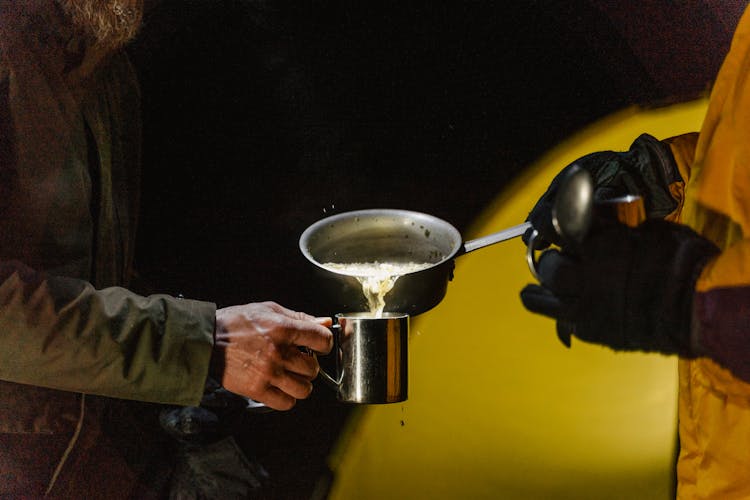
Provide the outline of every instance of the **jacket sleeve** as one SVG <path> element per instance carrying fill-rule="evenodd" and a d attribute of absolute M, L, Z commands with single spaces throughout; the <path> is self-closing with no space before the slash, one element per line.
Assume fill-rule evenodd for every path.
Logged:
<path fill-rule="evenodd" d="M 213 344 L 215 305 L 211 303 L 180 299 L 163 295 L 139 296 L 123 288 L 113 287 L 98 290 L 81 280 L 43 275 L 17 262 L 0 262 L 0 380 L 126 399 L 184 405 L 197 405 L 202 396 Z"/>
<path fill-rule="evenodd" d="M 73 148 L 86 152 L 73 133 L 82 111 L 62 78 L 66 32 L 60 25 L 59 12 L 48 2 L 0 0 L 0 380 L 49 388 L 144 401 L 193 405 L 201 400 L 212 348 L 215 306 L 210 303 L 178 299 L 162 295 L 143 297 L 119 287 L 95 289 L 89 282 L 59 276 L 85 276 L 86 265 L 77 266 L 91 242 L 68 224 L 88 215 L 90 200 L 80 193 L 86 191 L 81 169 L 65 169 L 60 165 Z M 119 84 L 129 91 L 135 86 L 128 73 Z M 117 106 L 138 106 L 137 99 L 129 98 Z M 47 275 L 28 266 L 57 270 Z M 119 96 L 121 92 L 114 85 L 103 87 Z M 112 127 L 111 134 L 126 135 L 121 128 Z M 69 255 L 60 255 L 60 248 L 68 248 Z M 102 282 L 119 283 L 118 276 Z M 122 190 L 134 199 L 135 191 Z M 72 192 L 70 199 L 57 195 Z M 37 251 L 50 259 L 38 259 Z M 70 261 L 75 269 L 63 269 Z"/>
<path fill-rule="evenodd" d="M 735 376 L 750 383 L 750 358 L 747 347 L 750 336 L 750 268 L 747 264 L 750 260 L 750 239 L 743 238 L 738 228 L 725 217 L 715 213 L 707 212 L 702 217 L 701 225 L 704 229 L 704 235 L 726 249 L 703 269 L 697 280 L 692 309 L 691 334 L 697 352 L 711 359 L 730 371 Z M 694 153 L 698 134 L 692 133 L 665 140 L 669 145 L 685 183 L 672 186 L 673 194 L 679 205 L 678 210 L 669 216 L 672 220 L 679 220 L 683 206 L 687 181 L 690 177 Z"/>
<path fill-rule="evenodd" d="M 692 334 L 699 352 L 715 361 L 731 371 L 733 375 L 750 383 L 750 350 L 747 345 L 750 340 L 750 256 L 750 239 L 742 239 L 725 250 L 714 260 L 704 268 L 697 282 L 693 305 Z"/>

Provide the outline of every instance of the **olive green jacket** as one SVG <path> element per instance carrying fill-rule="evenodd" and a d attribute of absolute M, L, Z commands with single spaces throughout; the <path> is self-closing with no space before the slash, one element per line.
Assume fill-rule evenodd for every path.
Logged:
<path fill-rule="evenodd" d="M 0 446 L 0 493 L 30 492 L 20 471 L 39 474 L 33 481 L 49 483 L 49 467 L 54 465 L 54 476 L 66 473 L 56 452 L 70 454 L 70 438 L 85 435 L 85 394 L 181 405 L 198 405 L 203 392 L 213 341 L 215 304 L 160 295 L 143 297 L 122 288 L 130 277 L 138 198 L 140 141 L 139 93 L 134 71 L 124 54 L 101 54 L 90 51 L 70 30 L 53 0 L 0 0 L 0 437 L 43 435 L 64 437 L 65 446 L 49 449 L 49 462 L 37 471 L 10 452 L 12 445 Z M 31 455 L 29 464 L 45 461 Z"/>

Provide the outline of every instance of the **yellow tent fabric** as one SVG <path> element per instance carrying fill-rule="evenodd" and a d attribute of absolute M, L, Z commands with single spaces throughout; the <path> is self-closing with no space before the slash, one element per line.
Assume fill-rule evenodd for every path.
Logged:
<path fill-rule="evenodd" d="M 670 499 L 676 436 L 676 359 L 655 355 L 620 353 L 575 341 L 569 351 L 556 338 L 552 321 L 525 311 L 517 294 L 532 279 L 525 262 L 525 246 L 517 239 L 464 255 L 457 260 L 455 277 L 442 304 L 411 321 L 409 401 L 401 404 L 358 407 L 329 461 L 334 477 L 329 496 L 330 500 L 405 499 Z M 549 152 L 503 192 L 464 236 L 468 240 L 523 222 L 528 211 L 560 168 L 586 153 L 603 149 L 624 150 L 643 131 L 662 138 L 699 129 L 707 105 L 705 99 L 652 110 L 628 109 L 600 121 Z"/>

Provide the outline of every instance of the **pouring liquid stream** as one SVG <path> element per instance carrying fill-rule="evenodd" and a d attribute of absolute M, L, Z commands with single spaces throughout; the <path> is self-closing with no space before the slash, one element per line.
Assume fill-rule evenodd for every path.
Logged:
<path fill-rule="evenodd" d="M 430 267 L 434 264 L 426 263 L 408 262 L 404 263 L 396 262 L 376 262 L 334 263 L 330 262 L 321 265 L 325 268 L 337 273 L 355 277 L 361 284 L 363 293 L 367 301 L 370 312 L 375 318 L 380 318 L 385 308 L 385 296 L 391 291 L 399 277 L 405 274 L 422 270 Z"/>

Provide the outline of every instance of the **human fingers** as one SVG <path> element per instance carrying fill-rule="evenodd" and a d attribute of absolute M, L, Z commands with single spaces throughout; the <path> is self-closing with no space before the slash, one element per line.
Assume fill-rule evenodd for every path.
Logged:
<path fill-rule="evenodd" d="M 317 374 L 317 361 L 311 356 L 313 364 L 305 365 L 299 362 L 289 363 L 275 347 L 265 351 L 257 351 L 250 354 L 242 352 L 231 352 L 223 374 L 222 385 L 231 392 L 245 396 L 279 410 L 288 409 L 295 405 L 296 400 L 307 398 L 312 390 L 313 373 Z M 304 376 L 292 370 L 304 372 Z"/>
<path fill-rule="evenodd" d="M 318 375 L 319 369 L 319 364 L 317 359 L 313 353 L 300 351 L 296 346 L 292 346 L 284 356 L 283 364 L 286 371 L 297 374 L 310 380 L 312 380 Z"/>
<path fill-rule="evenodd" d="M 296 346 L 306 347 L 315 352 L 325 354 L 329 353 L 333 345 L 333 335 L 330 329 L 326 326 L 327 322 L 321 321 L 322 322 L 294 319 L 290 319 L 285 329 L 285 333 L 290 343 Z"/>
<path fill-rule="evenodd" d="M 296 400 L 306 399 L 312 393 L 313 385 L 310 379 L 289 371 L 285 371 L 279 376 L 271 381 L 272 386 L 287 395 Z"/>
<path fill-rule="evenodd" d="M 266 302 L 261 304 L 277 313 L 292 319 L 295 319 L 305 321 L 311 321 L 325 324 L 326 321 L 331 321 L 331 318 L 317 317 L 303 312 L 290 309 L 275 302 Z"/>
<path fill-rule="evenodd" d="M 581 277 L 581 270 L 578 260 L 556 250 L 549 250 L 544 252 L 538 260 L 537 273 L 543 286 L 551 291 L 556 295 L 562 297 L 566 297 L 578 295 L 580 291 Z"/>
<path fill-rule="evenodd" d="M 255 400 L 264 404 L 270 408 L 280 411 L 286 411 L 291 409 L 296 405 L 297 399 L 278 388 L 270 385 L 260 396 L 252 398 Z"/>
<path fill-rule="evenodd" d="M 539 285 L 531 284 L 523 288 L 520 294 L 521 298 L 523 304 L 529 311 L 547 316 L 553 318 L 558 318 L 562 309 L 561 301 L 549 290 Z"/>
<path fill-rule="evenodd" d="M 333 339 L 330 329 L 332 322 L 332 318 L 328 317 L 316 317 L 303 312 L 292 310 L 274 302 L 266 302 L 261 305 L 266 307 L 281 316 L 282 320 L 277 318 L 278 326 L 281 327 L 288 342 L 298 346 L 306 347 L 314 351 L 325 354 L 331 351 Z"/>

